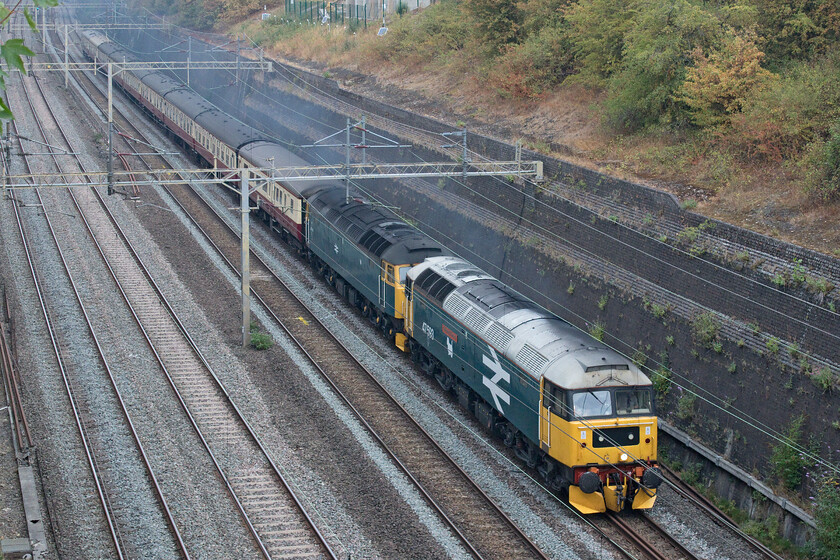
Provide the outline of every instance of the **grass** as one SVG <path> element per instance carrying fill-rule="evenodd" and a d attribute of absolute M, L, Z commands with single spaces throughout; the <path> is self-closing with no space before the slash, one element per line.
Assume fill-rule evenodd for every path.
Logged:
<path fill-rule="evenodd" d="M 603 311 L 606 307 L 608 303 L 609 299 L 608 295 L 604 294 L 606 295 L 602 295 L 598 302 L 598 308 Z"/>
<path fill-rule="evenodd" d="M 600 322 L 596 322 L 590 326 L 589 330 L 589 334 L 599 341 L 603 342 L 604 337 L 605 333 L 605 328 L 604 324 Z"/>

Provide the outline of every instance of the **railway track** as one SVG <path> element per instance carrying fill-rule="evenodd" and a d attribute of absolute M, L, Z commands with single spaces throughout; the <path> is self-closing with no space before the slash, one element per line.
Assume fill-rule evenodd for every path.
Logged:
<path fill-rule="evenodd" d="M 757 540 L 740 529 L 735 522 L 718 508 L 707 498 L 681 479 L 673 470 L 664 465 L 659 465 L 672 488 L 677 494 L 690 501 L 719 525 L 726 528 L 735 536 L 744 542 L 757 553 L 771 560 L 784 560 L 782 557 Z"/>
<path fill-rule="evenodd" d="M 118 489 L 127 464 L 142 465 L 152 485 L 140 490 L 134 489 L 132 499 L 152 493 L 173 532 L 169 534 L 156 533 L 156 538 L 163 540 L 172 539 L 165 548 L 189 558 L 182 546 L 154 473 L 148 463 L 114 380 L 113 373 L 96 333 L 97 329 L 86 307 L 60 239 L 69 234 L 61 218 L 53 221 L 40 191 L 36 189 L 33 195 L 44 212 L 45 224 L 75 298 L 76 307 L 69 320 L 67 315 L 52 308 L 47 299 L 44 274 L 39 273 L 39 259 L 34 256 L 33 246 L 29 239 L 32 223 L 22 217 L 20 200 L 14 207 L 17 223 L 48 330 L 57 365 L 61 375 L 103 516 L 102 521 L 107 528 L 113 548 L 111 554 L 115 557 L 135 556 L 145 543 L 134 538 L 129 529 L 137 520 L 130 502 L 120 498 Z M 89 371 L 85 363 L 74 355 L 80 349 L 70 330 L 80 326 L 89 330 L 98 363 L 111 383 L 107 384 L 101 378 L 97 384 L 88 377 Z M 31 78 L 21 79 L 32 116 L 47 146 L 52 139 L 45 129 L 42 118 L 51 116 L 46 103 L 36 108 L 37 98 L 26 84 Z M 133 440 L 136 448 L 118 447 L 117 442 L 126 443 Z M 54 158 L 54 166 L 61 172 L 62 165 Z M 24 156 L 26 166 L 31 169 L 30 159 Z M 112 447 L 107 442 L 116 442 Z"/>
<path fill-rule="evenodd" d="M 387 391 L 375 378 L 330 332 L 305 305 L 256 255 L 251 254 L 252 296 L 269 310 L 277 322 L 348 405 L 383 448 L 416 486 L 429 504 L 451 528 L 474 557 L 481 558 L 532 557 L 547 558 L 540 550 L 481 489 Z M 240 274 L 234 263 L 239 253 L 239 237 L 195 192 L 182 189 L 166 189 L 204 233 L 235 272 Z M 134 130 L 137 138 L 144 137 L 127 119 L 120 122 L 124 130 Z M 102 105 L 101 90 L 87 92 Z M 144 157 L 149 167 L 161 164 Z"/>
<path fill-rule="evenodd" d="M 634 512 L 630 514 L 608 514 L 603 517 L 607 523 L 620 535 L 629 542 L 631 548 L 650 560 L 700 560 L 695 554 L 690 551 L 672 536 L 662 527 L 645 514 L 640 512 Z M 637 558 L 632 556 L 622 549 L 629 558 Z"/>
<path fill-rule="evenodd" d="M 70 192 L 75 208 L 97 244 L 100 254 L 131 311 L 197 433 L 252 535 L 259 554 L 265 557 L 335 558 L 335 556 L 255 434 L 225 391 L 144 266 L 97 191 L 90 189 L 77 194 L 87 196 L 87 200 L 80 201 Z M 103 483 L 99 482 L 101 500 L 111 531 L 117 556 L 124 557 L 121 535 L 132 535 L 130 524 L 118 529 Z M 167 508 L 159 486 L 155 483 L 159 499 L 165 510 L 181 556 L 190 556 L 179 536 L 177 526 Z M 58 144 L 56 132 L 64 137 L 67 153 L 73 153 L 56 117 L 47 127 L 54 133 L 52 139 L 44 136 L 46 145 Z M 84 420 L 84 406 L 77 406 L 77 423 L 85 441 L 85 431 L 97 423 Z M 88 451 L 89 461 L 97 481 L 101 481 L 101 459 L 94 459 L 92 451 Z M 55 340 L 56 354 L 65 357 L 72 349 L 72 344 Z M 33 114 L 50 115 L 48 103 L 37 111 L 32 107 Z M 114 376 L 108 372 L 113 390 L 121 402 Z M 62 232 L 56 232 L 53 237 L 60 251 Z M 118 485 L 111 482 L 111 493 L 119 495 Z M 122 407 L 128 426 L 132 424 L 128 411 Z M 132 434 L 145 460 L 137 433 Z M 155 476 L 146 460 L 149 476 L 154 481 Z M 91 333 L 100 327 L 88 322 Z M 67 381 L 68 393 L 72 396 L 71 381 Z M 64 265 L 71 280 L 70 268 L 65 260 Z M 78 304 L 83 307 L 82 300 L 76 289 Z M 44 200 L 39 198 L 40 208 L 46 208 Z M 190 519 L 182 518 L 179 523 L 186 524 Z M 26 98 L 37 98 L 31 92 Z"/>
<path fill-rule="evenodd" d="M 372 397 L 377 391 L 387 392 L 384 388 L 373 385 L 375 378 L 369 373 L 362 374 L 358 364 L 349 368 L 346 362 L 355 361 L 351 353 L 332 336 L 327 326 L 320 324 L 313 313 L 284 286 L 279 288 L 282 282 L 252 253 L 252 282 L 255 298 L 272 311 L 276 320 L 315 364 L 329 364 L 328 368 L 321 369 L 322 373 L 385 447 L 404 447 L 407 433 L 415 429 L 408 424 L 394 428 L 395 418 L 409 413 L 393 411 L 382 414 L 383 406 L 392 406 L 390 396 Z M 629 540 L 638 540 L 639 550 L 653 558 L 691 558 L 695 557 L 648 518 L 642 515 L 629 520 L 616 518 L 616 524 Z M 185 197 L 182 192 L 169 191 L 195 223 L 210 224 L 205 226 L 205 234 L 227 261 L 233 271 L 239 254 L 239 241 L 234 231 L 221 232 L 221 217 L 216 216 L 196 193 Z M 503 540 L 500 546 L 487 541 L 473 545 L 469 536 L 476 526 L 488 528 L 486 520 L 469 518 L 474 514 L 453 503 L 463 501 L 461 490 L 456 498 L 447 502 L 445 498 L 437 506 L 443 518 L 451 522 L 455 532 L 461 536 L 466 546 L 478 557 L 500 557 L 511 554 L 510 540 Z M 451 492 L 451 482 L 439 467 L 433 471 L 423 470 L 437 453 L 445 453 L 440 449 L 436 452 L 430 448 L 414 454 L 393 455 L 395 459 L 418 484 L 432 504 L 439 492 Z M 650 544 L 650 535 L 660 533 L 665 553 Z M 522 549 L 544 557 L 533 544 Z M 360 385 L 359 378 L 369 375 L 372 385 Z M 633 528 L 634 523 L 642 525 L 641 531 Z M 426 435 L 432 447 L 436 447 L 431 437 Z M 412 474 L 411 467 L 418 468 L 416 476 Z M 317 327 L 317 336 L 313 336 L 313 325 Z M 639 532 L 647 536 L 643 538 L 638 537 Z M 127 120 L 122 126 L 129 127 Z M 336 369 L 333 364 L 341 364 Z"/>

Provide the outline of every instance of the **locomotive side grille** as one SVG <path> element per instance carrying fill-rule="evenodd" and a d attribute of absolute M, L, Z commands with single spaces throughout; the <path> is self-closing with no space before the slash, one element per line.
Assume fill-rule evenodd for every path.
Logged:
<path fill-rule="evenodd" d="M 452 294 L 446 301 L 444 305 L 445 310 L 455 317 L 462 318 L 465 316 L 469 309 L 468 304 L 458 294 Z"/>
<path fill-rule="evenodd" d="M 513 335 L 508 331 L 496 323 L 492 323 L 485 334 L 485 338 L 498 349 L 505 350 L 513 338 Z"/>
<path fill-rule="evenodd" d="M 466 324 L 474 331 L 479 333 L 483 331 L 486 326 L 490 323 L 490 319 L 485 316 L 475 309 L 470 309 L 467 314 L 465 320 Z"/>
<path fill-rule="evenodd" d="M 528 371 L 538 374 L 548 361 L 548 359 L 531 346 L 526 343 L 517 354 L 516 359 L 521 366 Z"/>
<path fill-rule="evenodd" d="M 639 442 L 640 427 L 636 426 L 628 426 L 595 430 L 593 437 L 593 447 L 598 448 L 637 445 Z"/>

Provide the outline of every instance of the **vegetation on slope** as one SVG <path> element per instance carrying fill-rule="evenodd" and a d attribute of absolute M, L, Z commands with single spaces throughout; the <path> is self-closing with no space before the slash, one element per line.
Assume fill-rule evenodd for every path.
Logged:
<path fill-rule="evenodd" d="M 409 79 L 431 74 L 450 97 L 465 89 L 474 104 L 485 104 L 484 108 L 466 107 L 474 115 L 511 112 L 509 107 L 537 107 L 559 97 L 585 111 L 582 121 L 596 122 L 598 131 L 576 146 L 589 160 L 619 162 L 620 170 L 667 181 L 694 185 L 718 194 L 721 207 L 716 216 L 832 253 L 832 242 L 840 239 L 824 235 L 840 195 L 840 3 L 834 2 L 768 0 L 485 0 L 441 0 L 427 8 L 388 22 L 389 33 L 377 38 L 374 22 L 365 29 L 356 21 L 327 26 L 285 20 L 282 5 L 268 8 L 279 17 L 259 22 L 252 16 L 246 27 L 254 40 L 287 54 L 371 73 L 390 72 Z M 242 0 L 183 0 L 177 3 L 146 0 L 155 9 L 179 17 L 187 26 L 222 26 L 253 14 L 255 6 Z M 789 213 L 810 213 L 823 229 L 807 238 L 791 236 Z M 751 215 L 751 223 L 738 222 Z"/>

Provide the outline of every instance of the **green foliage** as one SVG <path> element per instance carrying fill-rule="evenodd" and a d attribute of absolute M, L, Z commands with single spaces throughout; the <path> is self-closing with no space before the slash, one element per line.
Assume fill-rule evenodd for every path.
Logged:
<path fill-rule="evenodd" d="M 696 410 L 696 402 L 697 398 L 696 394 L 690 393 L 692 394 L 683 394 L 679 400 L 677 405 L 677 409 L 676 413 L 677 417 L 683 420 L 689 420 L 694 417 Z"/>
<path fill-rule="evenodd" d="M 811 380 L 814 385 L 821 389 L 824 394 L 832 391 L 835 382 L 835 378 L 831 370 L 828 366 L 823 366 L 817 373 L 811 376 Z"/>
<path fill-rule="evenodd" d="M 636 349 L 632 357 L 632 360 L 635 365 L 640 368 L 644 367 L 647 361 L 648 357 L 646 353 L 641 349 Z"/>
<path fill-rule="evenodd" d="M 596 322 L 590 326 L 589 330 L 589 334 L 596 339 L 602 342 L 604 337 L 605 331 L 605 327 L 601 322 Z"/>
<path fill-rule="evenodd" d="M 792 490 L 797 488 L 802 482 L 804 469 L 809 463 L 805 460 L 801 451 L 803 440 L 803 428 L 805 421 L 805 416 L 801 415 L 792 419 L 787 429 L 783 435 L 782 440 L 773 445 L 770 460 L 772 474 L 778 477 L 785 487 Z"/>
<path fill-rule="evenodd" d="M 697 201 L 694 199 L 687 199 L 680 204 L 680 208 L 684 210 L 692 210 L 696 208 L 697 206 Z"/>
<path fill-rule="evenodd" d="M 611 76 L 607 90 L 608 95 L 605 105 L 607 122 L 618 129 L 632 132 L 656 124 L 683 124 L 687 119 L 686 107 L 679 99 L 678 93 L 683 83 L 694 48 L 707 49 L 715 42 L 720 30 L 720 22 L 714 14 L 701 5 L 685 0 L 672 0 L 665 2 L 654 0 L 641 0 L 630 32 L 624 36 L 623 55 L 620 69 Z"/>
<path fill-rule="evenodd" d="M 808 155 L 802 163 L 808 171 L 806 175 L 806 191 L 810 192 L 825 200 L 836 199 L 840 194 L 840 118 L 829 128 L 828 137 L 823 141 L 817 140 L 811 145 Z"/>
<path fill-rule="evenodd" d="M 657 394 L 661 396 L 667 395 L 671 387 L 671 380 L 672 372 L 667 367 L 662 366 L 652 373 L 651 378 L 652 385 Z"/>
<path fill-rule="evenodd" d="M 271 336 L 267 333 L 258 332 L 251 335 L 251 346 L 258 350 L 267 350 L 273 346 L 273 340 Z"/>
<path fill-rule="evenodd" d="M 574 294 L 575 288 L 575 287 L 574 283 L 570 282 L 570 283 L 566 290 L 569 295 L 570 295 Z"/>
<path fill-rule="evenodd" d="M 700 484 L 701 481 L 702 463 L 697 463 L 687 464 L 680 474 L 683 481 L 692 486 Z"/>
<path fill-rule="evenodd" d="M 659 319 L 663 319 L 668 310 L 668 307 L 655 303 L 651 303 L 650 308 L 651 313 L 657 318 Z"/>
<path fill-rule="evenodd" d="M 812 61 L 789 65 L 779 78 L 765 87 L 754 89 L 745 101 L 742 112 L 731 117 L 733 148 L 747 156 L 776 161 L 795 158 L 806 150 L 808 155 L 801 161 L 810 184 L 818 179 L 819 163 L 823 161 L 823 140 L 828 138 L 832 126 L 840 117 L 840 50 Z"/>
<path fill-rule="evenodd" d="M 605 294 L 600 297 L 598 304 L 598 308 L 601 310 L 604 310 L 608 303 L 609 299 L 608 295 Z"/>
<path fill-rule="evenodd" d="M 780 63 L 792 59 L 804 59 L 826 51 L 837 41 L 840 24 L 840 6 L 833 2 L 813 2 L 809 0 L 754 0 L 759 15 L 758 19 L 767 48 L 768 53 L 775 63 Z"/>
<path fill-rule="evenodd" d="M 440 1 L 410 17 L 402 18 L 389 24 L 389 33 L 374 43 L 373 49 L 378 56 L 386 60 L 393 60 L 404 66 L 422 66 L 431 62 L 447 60 L 453 54 L 464 50 L 471 35 L 472 20 L 461 3 L 450 1 Z"/>
<path fill-rule="evenodd" d="M 790 272 L 790 278 L 792 285 L 797 286 L 805 282 L 806 278 L 805 273 L 805 269 L 802 263 L 802 259 L 793 258 L 793 266 Z"/>
<path fill-rule="evenodd" d="M 33 56 L 34 52 L 25 46 L 23 38 L 7 39 L 4 43 L 0 43 L 0 59 L 4 60 L 7 70 L 16 70 L 26 75 L 23 58 Z M 0 96 L 0 120 L 7 120 L 12 119 L 13 115 L 4 96 Z M 19 3 L 10 9 L 4 4 L 0 6 L 0 25 L 5 24 L 17 9 Z M 37 25 L 27 6 L 23 12 L 28 25 L 33 32 L 37 32 Z M 57 6 L 58 0 L 34 0 L 34 6 L 38 8 L 45 8 Z M 0 91 L 5 91 L 6 87 L 5 80 L 8 75 L 6 70 L 0 69 Z"/>
<path fill-rule="evenodd" d="M 822 277 L 813 277 L 809 276 L 805 278 L 808 289 L 812 292 L 825 295 L 834 289 L 834 285 L 828 280 Z"/>
<path fill-rule="evenodd" d="M 716 315 L 711 312 L 705 312 L 696 316 L 692 322 L 692 330 L 696 341 L 706 348 L 711 348 L 712 344 L 717 340 L 720 329 L 720 323 Z"/>
<path fill-rule="evenodd" d="M 258 324 L 252 321 L 250 325 L 251 342 L 250 343 L 253 348 L 260 351 L 270 349 L 273 345 L 273 338 L 267 333 L 260 332 Z"/>
<path fill-rule="evenodd" d="M 465 9 L 472 17 L 474 26 L 473 30 L 478 44 L 482 50 L 493 56 L 503 53 L 507 46 L 518 43 L 521 38 L 520 28 L 524 16 L 515 0 L 465 0 Z"/>
<path fill-rule="evenodd" d="M 667 336 L 666 337 L 666 343 L 670 346 L 674 346 L 675 344 L 675 340 L 674 336 L 670 335 L 669 335 Z"/>
<path fill-rule="evenodd" d="M 494 63 L 488 77 L 489 84 L 505 95 L 520 98 L 537 98 L 558 84 L 572 71 L 573 65 L 572 52 L 567 38 L 562 29 L 562 23 L 558 23 L 556 27 L 546 26 L 528 35 L 521 43 L 508 45 Z"/>
<path fill-rule="evenodd" d="M 780 341 L 776 336 L 772 336 L 767 339 L 765 344 L 767 349 L 768 353 L 774 356 L 778 354 L 780 347 Z"/>
<path fill-rule="evenodd" d="M 592 86 L 605 86 L 608 79 L 616 69 L 620 68 L 624 56 L 626 37 L 633 28 L 635 18 L 643 6 L 643 2 L 636 0 L 580 0 L 567 7 L 566 20 L 569 25 L 569 35 L 578 64 L 579 72 L 573 81 Z"/>
<path fill-rule="evenodd" d="M 729 30 L 723 37 L 719 45 L 711 49 L 708 55 L 699 47 L 692 52 L 693 65 L 688 69 L 685 81 L 682 86 L 680 99 L 690 108 L 693 122 L 702 127 L 714 127 L 728 124 L 731 115 L 740 113 L 749 95 L 758 89 L 764 87 L 777 76 L 760 66 L 764 55 L 756 44 L 757 38 L 753 30 L 749 30 L 742 34 Z"/>
<path fill-rule="evenodd" d="M 828 477 L 821 481 L 817 496 L 817 500 L 814 510 L 814 515 L 817 526 L 817 539 L 820 557 L 829 560 L 840 560 L 840 484 L 836 478 Z"/>
<path fill-rule="evenodd" d="M 405 2 L 399 1 L 396 8 L 396 13 L 401 17 L 409 11 L 408 5 Z"/>
<path fill-rule="evenodd" d="M 735 374 L 737 370 L 737 365 L 735 361 L 732 361 L 727 368 L 727 371 L 731 374 Z"/>

